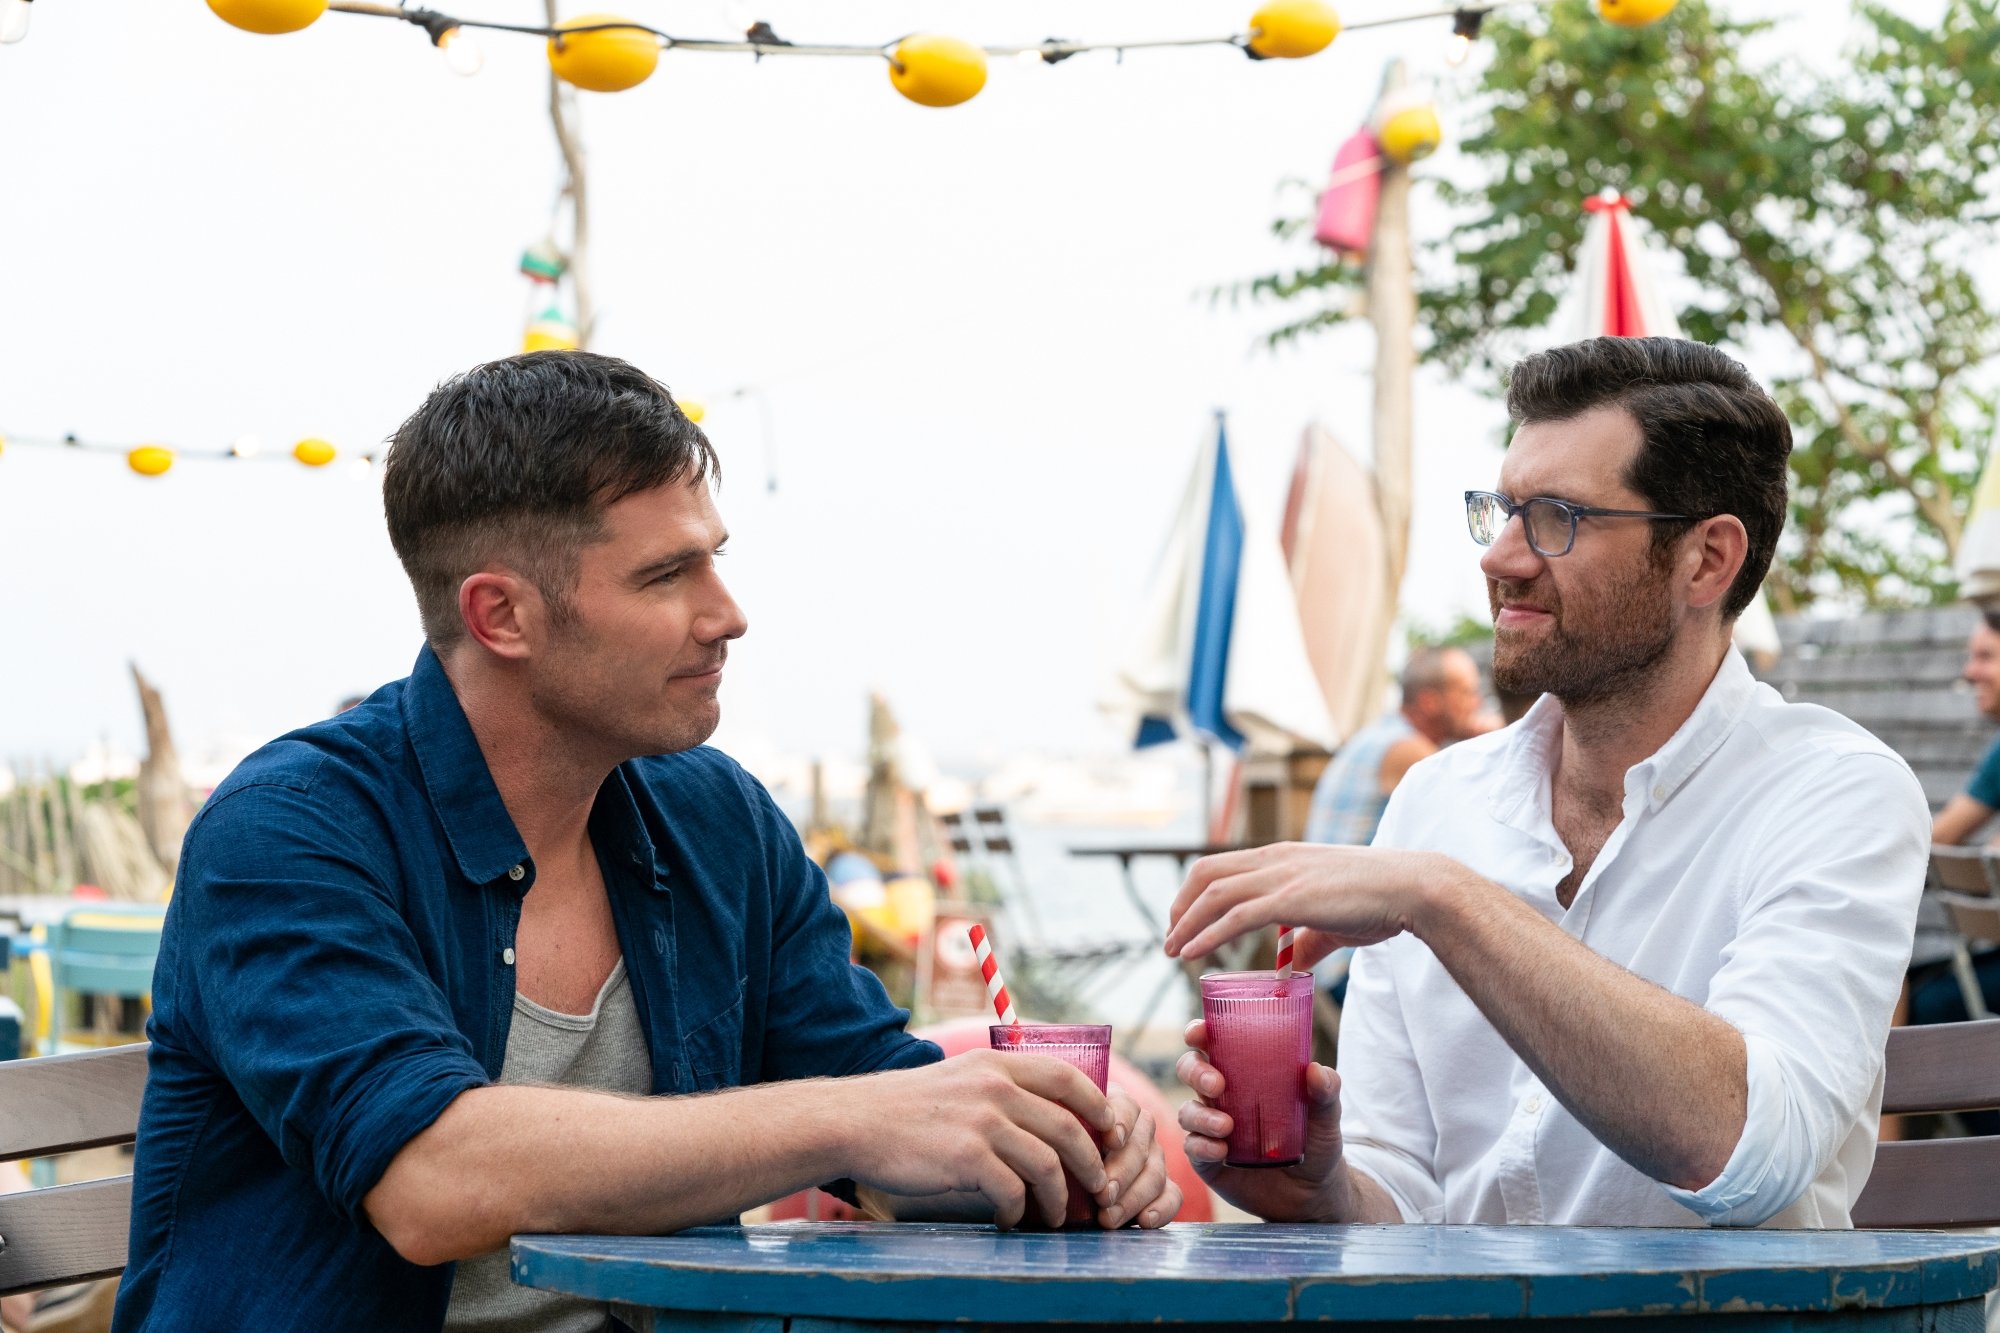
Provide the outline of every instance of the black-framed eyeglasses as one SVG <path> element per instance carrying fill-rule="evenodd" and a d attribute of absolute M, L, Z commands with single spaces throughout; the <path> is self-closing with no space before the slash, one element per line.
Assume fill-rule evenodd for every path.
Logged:
<path fill-rule="evenodd" d="M 1549 497 L 1532 497 L 1517 503 L 1498 493 L 1479 491 L 1464 492 L 1468 526 L 1472 538 L 1481 546 L 1489 546 L 1498 538 L 1507 522 L 1517 514 L 1521 515 L 1529 544 L 1539 554 L 1550 559 L 1565 555 L 1573 548 L 1578 520 L 1585 518 L 1624 517 L 1663 521 L 1693 521 L 1688 515 L 1584 506 Z"/>

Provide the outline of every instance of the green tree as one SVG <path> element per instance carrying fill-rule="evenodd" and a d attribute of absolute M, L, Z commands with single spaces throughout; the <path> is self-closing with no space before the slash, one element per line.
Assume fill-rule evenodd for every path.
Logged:
<path fill-rule="evenodd" d="M 1667 21 L 1635 31 L 1602 23 L 1586 0 L 1564 0 L 1520 19 L 1489 18 L 1492 55 L 1470 99 L 1468 132 L 1447 175 L 1432 180 L 1436 233 L 1419 237 L 1420 320 L 1426 358 L 1498 382 L 1505 365 L 1542 342 L 1581 245 L 1583 198 L 1605 186 L 1622 192 L 1679 257 L 1697 295 L 1680 318 L 1689 337 L 1741 348 L 1786 409 L 1796 430 L 1792 522 L 1767 586 L 1779 610 L 1799 609 L 1822 597 L 1874 606 L 1928 604 L 1954 595 L 1951 566 L 1984 446 L 1996 424 L 1996 378 L 1986 361 L 2000 348 L 2000 322 L 1984 303 L 1974 268 L 1992 263 L 2000 149 L 2000 0 L 1948 0 L 1940 23 L 1918 25 L 1873 2 L 1857 4 L 1853 45 L 1837 71 L 1813 73 L 1789 55 L 1781 28 L 1729 20 L 1701 0 L 1683 0 Z M 1318 261 L 1242 284 L 1242 293 L 1311 306 L 1268 336 L 1276 344 L 1350 319 L 1361 272 L 1352 263 Z M 1309 236 L 1310 221 L 1291 217 L 1274 224 L 1280 236 Z"/>

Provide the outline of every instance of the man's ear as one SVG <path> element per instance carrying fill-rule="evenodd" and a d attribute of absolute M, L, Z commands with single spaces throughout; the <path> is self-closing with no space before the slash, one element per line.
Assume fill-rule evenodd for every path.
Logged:
<path fill-rule="evenodd" d="M 458 600 L 460 615 L 470 638 L 495 655 L 509 661 L 528 658 L 539 639 L 546 609 L 538 588 L 529 580 L 506 570 L 483 570 L 467 577 L 460 586 Z"/>
<path fill-rule="evenodd" d="M 1747 558 L 1748 540 L 1747 531 L 1739 517 L 1725 514 L 1702 521 L 1690 535 L 1690 555 L 1696 562 L 1688 592 L 1688 602 L 1691 607 L 1704 608 L 1723 601 Z"/>

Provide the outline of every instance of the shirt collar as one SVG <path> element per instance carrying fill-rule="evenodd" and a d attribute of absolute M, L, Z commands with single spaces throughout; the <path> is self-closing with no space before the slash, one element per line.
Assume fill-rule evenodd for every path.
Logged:
<path fill-rule="evenodd" d="M 1650 809 L 1663 806 L 1725 741 L 1746 710 L 1757 683 L 1740 654 L 1730 648 L 1695 709 L 1661 748 L 1628 772 L 1627 791 L 1640 782 Z M 1545 693 L 1515 727 L 1499 766 L 1496 813 L 1503 821 L 1512 822 L 1526 804 L 1537 799 L 1545 789 L 1557 758 L 1563 714 L 1559 701 Z"/>
<path fill-rule="evenodd" d="M 500 879 L 527 860 L 527 850 L 499 794 L 474 733 L 439 659 L 427 643 L 418 656 L 402 698 L 404 726 L 432 805 L 463 877 L 481 885 Z"/>

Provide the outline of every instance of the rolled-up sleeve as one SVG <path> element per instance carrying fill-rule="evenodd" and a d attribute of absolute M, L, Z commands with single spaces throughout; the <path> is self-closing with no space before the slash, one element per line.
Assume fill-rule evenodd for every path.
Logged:
<path fill-rule="evenodd" d="M 1909 958 L 1928 849 L 1928 809 L 1914 776 L 1898 760 L 1876 753 L 1844 754 L 1800 789 L 1771 801 L 1772 815 L 1762 831 L 1767 871 L 1743 885 L 1738 931 L 1712 984 L 1704 1006 L 1739 1029 L 1747 1048 L 1747 1108 L 1743 1132 L 1720 1176 L 1698 1192 L 1661 1185 L 1668 1195 L 1713 1225 L 1755 1226 L 1796 1202 L 1823 1171 L 1879 1093 L 1888 1024 Z"/>
<path fill-rule="evenodd" d="M 333 1207 L 356 1224 L 365 1223 L 362 1201 L 397 1153 L 463 1092 L 488 1082 L 396 903 L 384 850 L 393 840 L 384 820 L 356 799 L 343 800 L 320 787 L 258 786 L 240 787 L 203 812 L 188 839 L 168 929 L 179 933 L 180 985 L 191 1020 L 191 1034 L 290 1166 L 308 1175 Z"/>

